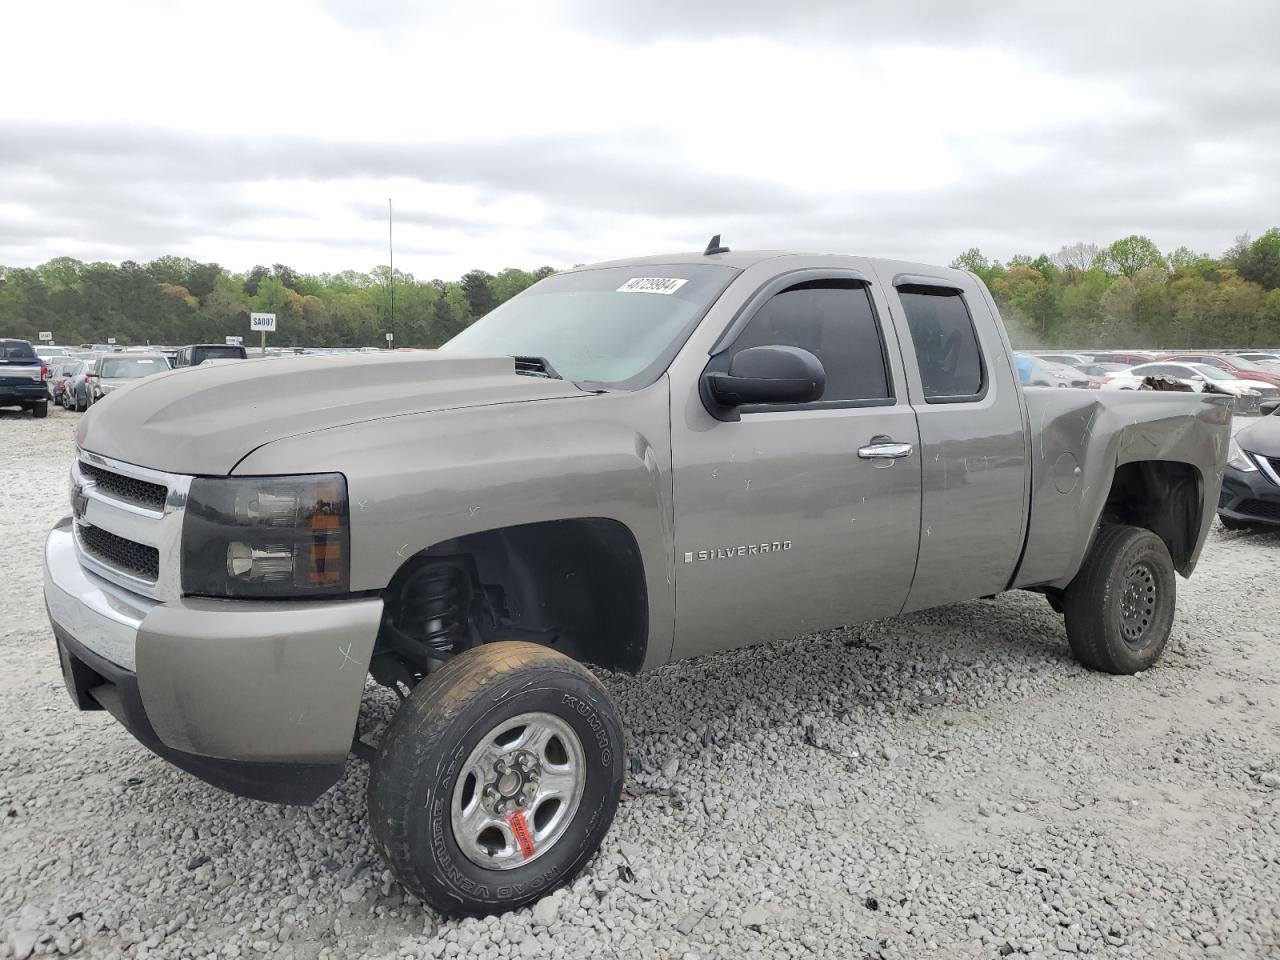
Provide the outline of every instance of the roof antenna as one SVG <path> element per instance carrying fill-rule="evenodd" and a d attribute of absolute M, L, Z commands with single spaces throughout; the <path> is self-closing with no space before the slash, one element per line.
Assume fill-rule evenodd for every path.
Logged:
<path fill-rule="evenodd" d="M 706 256 L 730 252 L 729 248 L 721 245 L 721 234 L 716 234 L 710 240 L 705 250 L 703 255 Z"/>

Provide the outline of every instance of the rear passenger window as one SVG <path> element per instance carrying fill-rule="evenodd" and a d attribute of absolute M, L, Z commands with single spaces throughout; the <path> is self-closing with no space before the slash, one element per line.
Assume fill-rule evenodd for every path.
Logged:
<path fill-rule="evenodd" d="M 985 369 L 970 314 L 960 292 L 952 289 L 904 285 L 898 291 L 906 316 L 927 402 L 952 402 L 978 398 L 985 393 Z"/>
<path fill-rule="evenodd" d="M 862 401 L 867 405 L 888 402 L 893 397 L 879 328 L 865 284 L 854 281 L 820 280 L 798 284 L 772 296 L 751 319 L 728 352 L 731 356 L 741 350 L 764 345 L 796 346 L 812 353 L 822 362 L 826 375 L 826 385 L 819 404 Z"/>

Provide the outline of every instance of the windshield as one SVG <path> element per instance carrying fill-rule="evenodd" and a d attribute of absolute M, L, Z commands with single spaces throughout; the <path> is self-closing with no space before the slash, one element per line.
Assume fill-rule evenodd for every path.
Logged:
<path fill-rule="evenodd" d="M 1214 367 L 1204 364 L 1191 364 L 1191 369 L 1203 375 L 1208 379 L 1217 380 L 1233 380 L 1237 378 Z"/>
<path fill-rule="evenodd" d="M 100 376 L 105 379 L 119 379 L 142 378 L 168 369 L 167 363 L 161 358 L 119 358 L 103 359 Z"/>
<path fill-rule="evenodd" d="M 485 315 L 440 348 L 445 351 L 544 358 L 559 375 L 574 382 L 631 388 L 646 385 L 670 361 L 699 318 L 737 274 L 737 269 L 711 264 L 646 264 L 578 271 L 550 276 Z"/>
<path fill-rule="evenodd" d="M 1228 358 L 1232 365 L 1240 369 L 1247 370 L 1251 370 L 1269 373 L 1271 372 L 1267 368 L 1252 360 L 1239 357 Z"/>
<path fill-rule="evenodd" d="M 0 344 L 0 359 L 11 360 L 24 360 L 34 361 L 39 360 L 30 344 L 21 342 Z"/>
<path fill-rule="evenodd" d="M 232 358 L 241 359 L 244 355 L 243 347 L 231 345 L 220 346 L 199 347 L 192 351 L 197 363 L 212 359 Z"/>

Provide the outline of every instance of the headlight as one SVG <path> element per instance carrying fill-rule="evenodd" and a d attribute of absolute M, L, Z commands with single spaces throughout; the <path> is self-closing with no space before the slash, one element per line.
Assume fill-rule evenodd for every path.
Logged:
<path fill-rule="evenodd" d="M 1252 460 L 1242 449 L 1233 437 L 1229 444 L 1227 463 L 1234 468 L 1243 472 L 1255 471 L 1258 469 L 1256 465 Z"/>
<path fill-rule="evenodd" d="M 217 597 L 282 597 L 335 595 L 349 592 L 349 537 L 348 504 L 345 479 L 340 473 L 278 477 L 196 478 L 191 485 L 184 519 L 181 579 L 184 593 Z"/>

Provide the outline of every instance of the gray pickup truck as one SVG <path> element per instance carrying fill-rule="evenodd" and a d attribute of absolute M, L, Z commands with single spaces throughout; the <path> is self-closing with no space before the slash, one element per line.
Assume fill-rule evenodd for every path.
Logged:
<path fill-rule="evenodd" d="M 624 727 L 604 689 L 582 663 L 622 671 L 1017 589 L 1040 591 L 1063 616 L 1071 651 L 1090 668 L 1129 674 L 1153 664 L 1166 644 L 1174 615 L 1175 574 L 1191 574 L 1215 512 L 1229 439 L 1230 398 L 1180 393 L 1020 389 L 995 303 L 975 276 L 952 269 L 843 256 L 731 252 L 713 244 L 707 252 L 619 261 L 557 273 L 503 304 L 437 351 L 258 360 L 160 374 L 99 402 L 79 424 L 69 515 L 47 539 L 45 595 L 68 690 L 79 709 L 106 709 L 159 756 L 224 789 L 273 802 L 309 803 L 339 779 L 350 754 L 372 761 L 367 797 L 373 838 L 397 877 L 416 896 L 446 912 L 484 914 L 524 905 L 574 876 L 600 846 L 624 785 Z M 362 739 L 356 723 L 368 676 L 396 693 L 402 702 L 375 748 Z"/>

